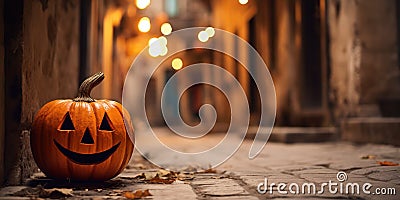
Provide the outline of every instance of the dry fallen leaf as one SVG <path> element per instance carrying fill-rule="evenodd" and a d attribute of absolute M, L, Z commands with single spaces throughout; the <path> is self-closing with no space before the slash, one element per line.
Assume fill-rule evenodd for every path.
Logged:
<path fill-rule="evenodd" d="M 139 174 L 138 173 L 135 177 L 134 175 L 134 179 L 144 179 L 145 178 L 145 174 L 143 173 Z"/>
<path fill-rule="evenodd" d="M 193 180 L 194 179 L 194 175 L 192 174 L 178 174 L 177 179 L 181 181 L 189 180 Z"/>
<path fill-rule="evenodd" d="M 377 163 L 381 165 L 382 166 L 398 166 L 399 164 L 400 163 L 396 163 L 388 161 L 378 161 Z"/>
<path fill-rule="evenodd" d="M 173 183 L 176 179 L 177 178 L 160 178 L 158 175 L 148 181 L 151 183 L 160 184 L 169 184 Z"/>
<path fill-rule="evenodd" d="M 149 196 L 153 196 L 152 195 L 149 191 L 148 189 L 144 190 L 137 190 L 133 192 L 124 192 L 122 196 L 126 197 L 124 198 L 133 199 L 137 199 Z"/>
<path fill-rule="evenodd" d="M 156 173 L 160 176 L 168 176 L 172 174 L 176 174 L 174 172 L 162 169 L 161 169 Z"/>
<path fill-rule="evenodd" d="M 122 190 L 113 190 L 107 195 L 110 196 L 117 196 L 121 195 L 124 191 Z"/>
<path fill-rule="evenodd" d="M 203 171 L 197 172 L 198 173 L 216 173 L 218 172 L 214 169 L 211 168 L 207 169 Z"/>
<path fill-rule="evenodd" d="M 145 172 L 141 174 L 135 176 L 134 178 L 151 183 L 162 184 L 170 184 L 177 180 L 179 175 L 181 175 L 179 173 L 162 169 L 159 170 L 155 172 Z"/>
<path fill-rule="evenodd" d="M 364 155 L 366 156 L 362 156 L 361 159 L 374 159 L 377 157 L 374 155 Z"/>

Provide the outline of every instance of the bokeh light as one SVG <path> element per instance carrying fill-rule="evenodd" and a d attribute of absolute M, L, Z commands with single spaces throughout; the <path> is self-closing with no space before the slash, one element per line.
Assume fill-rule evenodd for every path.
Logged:
<path fill-rule="evenodd" d="M 148 44 L 149 46 L 159 38 L 152 37 L 154 38 L 150 38 L 148 42 Z"/>
<path fill-rule="evenodd" d="M 160 43 L 160 44 L 165 46 L 166 44 L 167 46 L 167 38 L 163 36 L 162 36 L 158 38 L 158 40 Z"/>
<path fill-rule="evenodd" d="M 178 70 L 182 68 L 183 66 L 183 61 L 179 58 L 174 58 L 172 61 L 172 68 L 176 70 Z"/>
<path fill-rule="evenodd" d="M 239 0 L 239 3 L 243 5 L 247 4 L 248 2 L 248 0 Z"/>
<path fill-rule="evenodd" d="M 147 17 L 143 17 L 139 20 L 138 27 L 139 31 L 140 31 L 144 33 L 148 32 L 150 30 L 151 26 L 150 19 Z"/>
<path fill-rule="evenodd" d="M 208 35 L 208 37 L 213 37 L 215 35 L 215 31 L 213 27 L 209 27 L 205 29 L 205 31 Z"/>
<path fill-rule="evenodd" d="M 209 38 L 209 37 L 206 31 L 200 31 L 198 35 L 198 37 L 199 41 L 203 42 L 207 42 Z"/>
<path fill-rule="evenodd" d="M 163 23 L 161 26 L 161 32 L 163 35 L 167 35 L 171 34 L 172 30 L 172 27 L 170 23 Z"/>
<path fill-rule="evenodd" d="M 137 8 L 142 9 L 144 9 L 149 6 L 151 2 L 149 1 L 151 0 L 136 0 L 136 4 Z"/>
<path fill-rule="evenodd" d="M 166 46 L 162 46 L 161 49 L 159 56 L 165 56 L 168 52 L 168 48 Z"/>
<path fill-rule="evenodd" d="M 149 54 L 153 57 L 162 56 L 166 55 L 168 51 L 167 44 L 167 39 L 164 37 L 162 36 L 158 38 L 151 38 L 149 41 L 149 50 L 148 48 Z"/>

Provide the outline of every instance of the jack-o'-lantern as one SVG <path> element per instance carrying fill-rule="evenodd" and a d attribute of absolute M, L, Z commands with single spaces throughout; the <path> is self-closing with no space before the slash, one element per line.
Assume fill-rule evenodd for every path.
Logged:
<path fill-rule="evenodd" d="M 134 146 L 129 136 L 128 132 L 134 133 L 128 112 L 118 102 L 107 100 L 96 100 L 90 97 L 90 91 L 104 79 L 104 74 L 100 72 L 88 78 L 81 84 L 78 95 L 75 99 L 55 100 L 48 103 L 39 110 L 34 119 L 31 132 L 31 147 L 34 158 L 39 168 L 49 177 L 57 179 L 80 180 L 84 181 L 89 180 L 108 180 L 119 174 L 127 165 L 131 157 Z"/>

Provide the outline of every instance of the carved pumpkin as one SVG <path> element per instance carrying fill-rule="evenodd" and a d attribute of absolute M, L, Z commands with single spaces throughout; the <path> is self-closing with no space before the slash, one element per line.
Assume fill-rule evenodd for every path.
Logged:
<path fill-rule="evenodd" d="M 134 146 L 129 136 L 128 132 L 134 132 L 128 112 L 118 102 L 107 100 L 95 100 L 90 97 L 90 91 L 104 79 L 104 74 L 101 72 L 90 77 L 83 82 L 80 87 L 78 97 L 74 99 L 60 100 L 55 100 L 48 103 L 39 110 L 34 119 L 31 132 L 31 147 L 34 158 L 39 168 L 49 177 L 57 179 L 84 180 L 108 180 L 119 174 L 123 170 L 130 160 Z"/>

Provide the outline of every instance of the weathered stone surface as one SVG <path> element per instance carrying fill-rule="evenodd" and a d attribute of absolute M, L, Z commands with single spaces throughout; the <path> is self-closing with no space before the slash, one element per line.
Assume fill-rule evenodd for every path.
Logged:
<path fill-rule="evenodd" d="M 1 146 L 4 157 L 4 170 L 1 164 L 1 171 L 8 175 L 4 178 L 7 184 L 19 184 L 31 175 L 36 167 L 30 154 L 29 141 L 29 130 L 35 114 L 41 106 L 54 99 L 67 98 L 73 98 L 76 94 L 78 89 L 79 59 L 79 44 L 80 40 L 79 33 L 79 10 L 80 12 L 79 1 L 74 0 L 67 3 L 56 1 L 26 1 L 19 0 L 4 2 L 4 23 L 6 27 L 4 32 L 5 54 L 6 59 L 1 59 L 4 64 L 4 79 L 5 85 L 0 84 L 1 90 L 5 89 L 5 97 L 2 96 L 1 106 L 5 108 L 2 112 L 9 116 L 5 118 L 0 118 L 7 125 L 4 145 Z M 43 3 L 47 5 L 42 7 Z"/>
<path fill-rule="evenodd" d="M 320 173 L 322 174 L 300 174 L 299 177 L 309 181 L 319 183 L 328 182 L 329 180 L 336 181 L 336 172 L 334 175 L 333 173 L 329 174 L 325 173 Z"/>
<path fill-rule="evenodd" d="M 263 171 L 242 171 L 238 170 L 238 171 L 231 172 L 232 175 L 237 176 L 258 176 L 270 174 L 282 174 L 278 171 L 267 170 Z"/>
<path fill-rule="evenodd" d="M 306 174 L 336 174 L 337 172 L 337 170 L 334 170 L 325 168 L 321 168 L 319 169 L 308 169 L 296 171 L 291 171 L 290 173 L 294 174 L 295 175 L 301 175 L 299 176 Z"/>
<path fill-rule="evenodd" d="M 375 180 L 384 181 L 396 180 L 400 179 L 400 172 L 398 171 L 382 171 L 380 172 L 375 172 L 368 175 L 367 176 L 367 177 Z"/>
<path fill-rule="evenodd" d="M 75 188 L 73 192 L 74 196 L 66 199 L 116 199 L 121 198 L 122 192 L 148 189 L 153 196 L 148 199 L 255 199 L 259 198 L 310 199 L 341 199 L 352 198 L 375 199 L 397 199 L 392 196 L 382 196 L 362 194 L 346 194 L 338 192 L 334 195 L 325 189 L 323 194 L 291 194 L 288 188 L 290 184 L 297 184 L 300 188 L 305 184 L 314 184 L 319 192 L 322 183 L 333 182 L 339 183 L 336 176 L 339 171 L 336 167 L 350 169 L 346 171 L 348 179 L 342 183 L 356 183 L 360 185 L 370 182 L 373 186 L 371 191 L 377 188 L 394 188 L 399 192 L 400 188 L 399 166 L 376 166 L 376 162 L 386 154 L 398 151 L 398 147 L 371 144 L 365 145 L 355 145 L 348 143 L 310 144 L 297 144 L 291 145 L 279 143 L 269 143 L 267 150 L 260 155 L 261 159 L 254 161 L 249 161 L 247 157 L 249 151 L 240 150 L 229 160 L 220 167 L 216 167 L 216 173 L 191 173 L 192 179 L 177 181 L 171 184 L 149 184 L 134 177 L 142 173 L 155 173 L 161 170 L 153 165 L 147 165 L 144 159 L 140 160 L 140 155 L 135 154 L 131 164 L 145 163 L 139 169 L 131 168 L 126 170 L 120 175 L 103 187 L 91 187 L 87 191 L 85 187 Z M 33 175 L 30 183 L 49 185 L 52 181 L 43 177 L 41 173 Z M 25 187 L 18 188 L 3 188 L 0 192 L 4 199 L 12 196 L 7 196 Z M 264 183 L 266 177 L 268 186 L 266 194 L 259 194 L 257 188 L 260 183 Z M 280 194 L 277 184 L 286 184 L 287 194 Z M 360 157 L 373 154 L 375 159 L 364 160 Z M 324 159 L 331 164 L 327 165 L 318 165 L 315 163 L 321 163 Z M 284 163 L 293 163 L 293 159 L 297 159 L 299 164 L 288 165 Z M 71 186 L 70 183 L 56 185 L 60 187 Z M 392 156 L 391 162 L 400 162 Z M 245 145 L 249 145 L 252 141 L 245 141 Z M 272 171 L 271 164 L 276 168 Z M 269 192 L 272 185 L 272 194 Z"/>
<path fill-rule="evenodd" d="M 342 139 L 354 142 L 367 143 L 380 143 L 385 144 L 400 145 L 400 134 L 398 134 L 400 129 L 400 118 L 382 118 L 377 117 L 373 118 L 350 118 L 345 120 L 341 125 Z"/>
<path fill-rule="evenodd" d="M 210 196 L 227 196 L 244 194 L 246 195 L 248 194 L 244 189 L 239 186 L 234 186 L 230 185 L 230 186 L 219 187 L 211 186 L 200 186 L 199 188 L 201 192 L 205 195 Z"/>
<path fill-rule="evenodd" d="M 1 59 L 0 66 L 0 118 L 0 169 L 0 183 L 3 183 L 4 179 L 4 153 L 5 125 L 5 83 L 4 79 L 5 80 L 4 55 L 5 51 L 4 42 L 4 14 L 3 15 L 3 16 L 0 20 L 0 61 Z M 3 0 L 1 1 L 0 12 L 1 13 L 4 13 L 4 6 Z"/>
<path fill-rule="evenodd" d="M 393 180 L 389 181 L 389 182 L 393 184 L 400 185 L 400 180 L 398 179 Z"/>
<path fill-rule="evenodd" d="M 248 192 L 232 179 L 226 179 L 212 179 L 207 181 L 203 180 L 198 181 L 194 180 L 191 185 L 195 185 L 197 189 L 201 191 L 204 195 L 211 196 L 216 196 L 237 195 L 245 195 L 249 194 Z"/>
<path fill-rule="evenodd" d="M 186 184 L 136 184 L 138 185 L 129 186 L 121 188 L 123 190 L 127 191 L 144 190 L 149 189 L 149 191 L 153 196 L 150 197 L 153 199 L 196 199 L 196 195 L 190 185 Z"/>
<path fill-rule="evenodd" d="M 257 200 L 260 198 L 253 196 L 228 196 L 224 197 L 211 197 L 208 199 L 215 200 L 244 200 L 242 199 L 251 200 Z"/>
<path fill-rule="evenodd" d="M 325 168 L 321 166 L 309 165 L 306 164 L 302 165 L 296 164 L 298 165 L 291 165 L 277 166 L 269 167 L 276 170 L 289 172 L 292 171 L 297 171 L 309 169 L 321 169 Z"/>
<path fill-rule="evenodd" d="M 274 142 L 295 143 L 303 143 L 320 142 L 333 141 L 337 139 L 337 131 L 335 128 L 331 127 L 311 127 L 307 128 L 301 127 L 276 127 L 278 128 L 274 128 L 272 132 L 269 140 Z"/>
<path fill-rule="evenodd" d="M 10 186 L 2 188 L 0 190 L 0 196 L 7 196 L 11 195 L 16 192 L 21 190 L 27 188 L 27 186 Z"/>
<path fill-rule="evenodd" d="M 330 168 L 340 170 L 344 170 L 357 169 L 371 167 L 380 166 L 375 161 L 371 160 L 356 160 L 350 161 L 352 160 L 348 160 L 344 161 L 341 161 L 333 163 L 330 165 L 329 166 Z"/>
<path fill-rule="evenodd" d="M 8 197 L 10 196 L 4 197 L 0 196 L 0 200 L 28 200 L 32 199 L 28 197 Z"/>
<path fill-rule="evenodd" d="M 327 1 L 328 18 L 330 49 L 329 53 L 332 58 L 330 65 L 330 97 L 334 105 L 334 115 L 337 117 L 360 116 L 362 112 L 360 108 L 364 104 L 377 104 L 379 99 L 388 96 L 398 96 L 400 87 L 400 83 L 392 79 L 398 79 L 399 70 L 396 42 L 397 38 L 395 29 L 397 16 L 395 11 L 396 5 L 395 1 L 390 0 L 383 3 L 376 1 L 364 1 L 360 2 L 352 1 Z M 375 116 L 379 116 L 379 112 L 374 112 Z M 368 138 L 365 134 L 364 138 Z"/>
<path fill-rule="evenodd" d="M 371 167 L 359 169 L 355 170 L 350 172 L 350 174 L 367 175 L 376 172 L 382 172 L 393 171 L 397 171 L 397 173 L 400 173 L 400 166 L 379 166 L 375 167 Z"/>
<path fill-rule="evenodd" d="M 240 179 L 243 181 L 249 186 L 254 189 L 255 187 L 256 189 L 259 184 L 264 182 L 265 176 L 240 176 Z"/>

